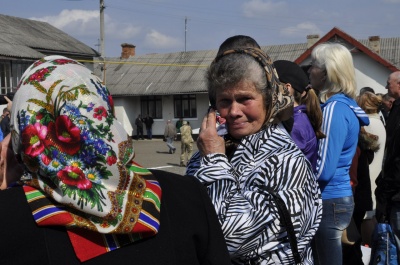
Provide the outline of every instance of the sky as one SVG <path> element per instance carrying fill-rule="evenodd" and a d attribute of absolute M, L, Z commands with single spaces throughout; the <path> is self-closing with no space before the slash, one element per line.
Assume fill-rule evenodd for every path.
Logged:
<path fill-rule="evenodd" d="M 336 0 L 332 1 L 320 0 L 167 0 L 104 0 L 104 41 L 105 57 L 119 57 L 121 53 L 121 43 L 128 43 L 136 46 L 136 54 L 163 53 L 217 49 L 226 38 L 238 34 L 251 36 L 262 46 L 267 45 L 305 43 L 307 34 L 319 34 L 321 38 L 335 26 L 357 39 L 366 39 L 370 36 L 400 37 L 400 0 Z M 0 14 L 47 22 L 96 50 L 100 52 L 100 0 L 18 0 L 12 1 L 0 0 Z"/>

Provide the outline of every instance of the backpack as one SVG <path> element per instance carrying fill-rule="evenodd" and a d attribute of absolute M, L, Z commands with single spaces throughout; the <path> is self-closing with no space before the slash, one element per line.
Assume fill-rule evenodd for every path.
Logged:
<path fill-rule="evenodd" d="M 386 223 L 378 223 L 375 227 L 372 238 L 371 254 L 370 265 L 398 265 L 397 256 L 397 251 L 395 238 L 390 224 Z"/>

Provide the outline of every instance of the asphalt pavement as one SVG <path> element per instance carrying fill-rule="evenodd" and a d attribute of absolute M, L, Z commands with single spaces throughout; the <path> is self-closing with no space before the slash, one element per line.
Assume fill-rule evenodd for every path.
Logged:
<path fill-rule="evenodd" d="M 180 167 L 181 143 L 180 141 L 174 141 L 174 145 L 176 148 L 175 154 L 169 154 L 169 149 L 166 144 L 162 139 L 154 138 L 151 140 L 147 140 L 145 137 L 145 140 L 133 140 L 135 154 L 134 161 L 144 167 L 151 169 L 157 169 L 179 174 L 184 175 L 185 171 L 185 167 Z M 193 145 L 193 153 L 197 151 L 197 146 L 195 142 Z"/>

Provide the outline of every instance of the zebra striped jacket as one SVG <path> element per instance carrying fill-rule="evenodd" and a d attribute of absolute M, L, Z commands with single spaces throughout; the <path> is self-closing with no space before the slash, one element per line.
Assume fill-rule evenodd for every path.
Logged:
<path fill-rule="evenodd" d="M 291 215 L 297 240 L 298 248 L 304 264 L 313 264 L 311 241 L 317 230 L 322 216 L 322 203 L 320 191 L 310 164 L 306 158 L 290 137 L 282 125 L 271 125 L 257 133 L 244 137 L 230 161 L 225 154 L 210 154 L 202 158 L 198 152 L 192 157 L 185 174 L 195 176 L 206 186 L 213 203 L 221 225 L 233 264 L 294 264 L 292 252 L 285 228 L 281 221 L 277 208 L 270 194 L 261 191 L 260 186 L 264 186 L 279 195 L 284 201 Z"/>

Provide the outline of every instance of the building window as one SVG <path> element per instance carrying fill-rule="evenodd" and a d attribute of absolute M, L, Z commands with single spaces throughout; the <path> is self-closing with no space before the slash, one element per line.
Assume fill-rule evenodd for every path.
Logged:
<path fill-rule="evenodd" d="M 32 62 L 16 61 L 12 63 L 12 89 L 16 88 L 20 80 L 26 69 L 28 69 Z"/>
<path fill-rule="evenodd" d="M 6 61 L 4 62 L 0 62 L 0 94 L 6 94 L 10 92 L 13 92 L 14 90 L 17 86 L 20 79 L 25 71 L 31 64 L 31 62 L 17 61 Z"/>
<path fill-rule="evenodd" d="M 162 119 L 162 97 L 160 96 L 143 96 L 139 99 L 141 100 L 141 114 L 144 118 L 147 114 L 156 119 Z"/>
<path fill-rule="evenodd" d="M 1 91 L 0 89 L 0 94 L 7 94 L 7 92 L 11 91 L 12 83 L 11 85 L 12 80 L 11 79 L 11 75 L 10 64 L 7 62 L 0 62 L 0 85 Z"/>
<path fill-rule="evenodd" d="M 196 99 L 196 95 L 174 95 L 174 117 L 177 118 L 196 118 L 197 116 Z"/>

